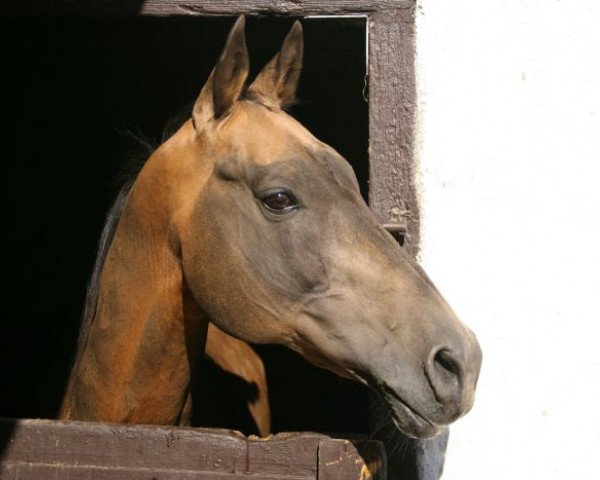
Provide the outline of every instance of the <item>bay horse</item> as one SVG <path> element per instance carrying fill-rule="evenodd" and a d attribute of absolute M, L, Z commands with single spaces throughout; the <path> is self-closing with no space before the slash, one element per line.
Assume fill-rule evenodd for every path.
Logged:
<path fill-rule="evenodd" d="M 383 399 L 397 428 L 413 438 L 429 438 L 472 408 L 482 354 L 474 334 L 460 322 L 423 270 L 403 251 L 362 199 L 354 172 L 347 161 L 286 113 L 285 107 L 293 102 L 302 64 L 303 40 L 301 23 L 295 22 L 279 51 L 248 87 L 249 62 L 244 33 L 244 17 L 239 18 L 230 32 L 223 51 L 195 103 L 191 118 L 152 154 L 123 198 L 118 200 L 113 231 L 103 238 L 106 254 L 98 261 L 75 361 L 59 417 L 67 419 L 156 424 L 177 424 L 184 413 L 197 358 L 201 355 L 212 332 L 223 332 L 224 341 L 213 343 L 213 350 L 230 341 L 282 344 L 314 364 L 371 386 Z"/>

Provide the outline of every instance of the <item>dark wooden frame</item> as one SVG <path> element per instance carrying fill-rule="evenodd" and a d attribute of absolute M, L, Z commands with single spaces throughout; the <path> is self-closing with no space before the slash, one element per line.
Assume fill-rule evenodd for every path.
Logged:
<path fill-rule="evenodd" d="M 193 15 L 203 16 L 272 15 L 300 17 L 310 15 L 364 15 L 368 22 L 369 150 L 369 166 L 370 170 L 369 203 L 389 231 L 404 235 L 405 246 L 410 254 L 417 255 L 419 242 L 419 208 L 414 180 L 415 171 L 414 142 L 416 108 L 416 95 L 414 65 L 414 25 L 416 0 L 284 0 L 273 2 L 266 0 L 17 0 L 6 0 L 0 10 L 1 16 L 119 16 L 142 15 L 150 16 Z M 6 433 L 12 424 L 9 440 L 21 442 L 19 448 L 7 449 L 10 456 L 3 459 L 0 479 L 13 478 L 6 467 L 30 458 L 35 447 L 45 451 L 51 447 L 51 441 L 78 429 L 80 437 L 99 435 L 100 443 L 107 441 L 106 430 L 118 433 L 110 441 L 114 442 L 124 434 L 150 441 L 157 435 L 167 438 L 172 435 L 194 438 L 195 448 L 243 442 L 260 445 L 258 440 L 240 439 L 230 432 L 219 432 L 158 427 L 103 426 L 99 424 L 70 424 L 59 422 L 3 421 L 0 426 Z M 327 468 L 335 464 L 335 459 L 349 457 L 355 466 L 360 464 L 360 456 L 345 443 L 312 434 L 296 437 L 285 434 L 262 444 L 276 446 L 272 452 L 289 456 L 289 462 L 294 462 L 308 451 L 318 461 L 314 476 L 282 475 L 243 477 L 292 479 L 323 478 L 373 478 L 369 476 L 350 477 L 350 470 Z M 206 472 L 175 471 L 175 464 L 171 464 L 172 470 L 156 470 L 156 478 L 211 478 Z M 99 463 L 91 478 L 137 478 L 131 469 L 118 476 L 116 470 L 105 477 Z M 66 478 L 83 478 L 74 456 L 71 470 L 65 470 Z M 56 471 L 41 468 L 38 475 L 27 478 L 42 478 Z M 387 471 L 386 466 L 378 469 L 382 479 Z M 222 479 L 243 478 L 223 473 Z M 385 462 L 384 456 L 378 455 L 379 461 Z M 328 466 L 328 455 L 334 460 Z M 194 455 L 191 448 L 185 455 Z"/>
<path fill-rule="evenodd" d="M 416 107 L 416 96 L 414 66 L 414 30 L 415 0 L 327 0 L 285 0 L 274 2 L 266 0 L 74 0 L 9 0 L 0 13 L 4 16 L 38 16 L 42 15 L 63 16 L 112 16 L 135 15 L 160 16 L 183 15 L 215 16 L 222 15 L 272 15 L 300 17 L 310 15 L 364 15 L 368 17 L 368 35 L 369 57 L 368 67 L 369 87 L 369 155 L 370 173 L 369 204 L 390 231 L 406 234 L 405 245 L 410 254 L 417 255 L 419 242 L 419 209 L 414 181 L 414 135 Z"/>
<path fill-rule="evenodd" d="M 0 480 L 25 479 L 32 480 L 54 478 L 77 480 L 89 479 L 140 480 L 144 479 L 195 480 L 221 479 L 290 480 L 384 480 L 386 476 L 385 452 L 380 442 L 364 440 L 341 440 L 314 433 L 282 433 L 266 439 L 249 438 L 233 431 L 212 429 L 121 425 L 101 423 L 0 419 L 0 438 L 5 444 L 1 455 Z"/>

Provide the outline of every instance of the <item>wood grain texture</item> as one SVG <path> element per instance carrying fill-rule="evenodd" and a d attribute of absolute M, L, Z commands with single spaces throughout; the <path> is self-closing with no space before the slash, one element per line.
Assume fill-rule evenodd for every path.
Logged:
<path fill-rule="evenodd" d="M 318 480 L 387 480 L 387 470 L 385 462 L 385 452 L 380 442 L 362 441 L 355 442 L 335 440 L 322 440 L 319 445 L 318 466 Z"/>
<path fill-rule="evenodd" d="M 162 0 L 105 0 L 101 2 L 90 0 L 32 0 L 28 1 L 16 0 L 5 0 L 0 11 L 2 15 L 97 15 L 101 16 L 138 15 L 164 16 L 171 15 L 237 15 L 241 14 L 258 15 L 268 14 L 298 16 L 310 15 L 355 14 L 394 9 L 411 8 L 415 0 L 331 0 L 324 2 L 317 0 Z"/>
<path fill-rule="evenodd" d="M 384 223 L 405 221 L 407 225 L 406 248 L 413 256 L 417 254 L 419 241 L 419 209 L 414 181 L 414 136 L 416 108 L 416 95 L 414 65 L 414 8 L 374 12 L 369 19 L 369 97 L 370 178 L 369 199 L 370 206 L 381 218 Z"/>
<path fill-rule="evenodd" d="M 240 434 L 228 430 L 216 431 L 200 429 L 120 425 L 113 424 L 40 420 L 18 420 L 11 425 L 7 420 L 0 423 L 3 432 L 2 437 L 10 439 L 2 455 L 3 464 L 23 462 L 46 465 L 106 467 L 117 469 L 143 468 L 160 470 L 176 466 L 177 470 L 201 471 L 208 467 L 219 474 L 244 472 L 246 465 L 246 439 Z"/>
<path fill-rule="evenodd" d="M 0 479 L 23 480 L 47 480 L 51 479 L 66 480 L 245 480 L 305 480 L 316 478 L 310 477 L 245 474 L 226 474 L 210 472 L 186 471 L 171 469 L 146 469 L 138 468 L 132 469 L 126 468 L 118 469 L 113 467 L 62 465 L 54 465 L 22 463 L 20 464 L 10 464 L 0 467 Z"/>
<path fill-rule="evenodd" d="M 304 480 L 321 478 L 318 471 L 324 464 L 331 476 L 322 478 L 367 479 L 384 478 L 364 475 L 385 462 L 385 453 L 380 442 L 358 441 L 356 447 L 351 441 L 335 439 L 317 433 L 283 433 L 264 439 L 246 437 L 235 431 L 154 426 L 137 426 L 97 423 L 42 420 L 20 420 L 0 419 L 0 479 L 43 479 L 50 478 L 73 479 L 161 479 L 166 478 L 178 480 L 219 478 L 225 480 L 241 479 Z M 343 463 L 326 465 L 318 458 L 322 452 L 328 456 L 343 455 Z M 361 455 L 363 451 L 367 464 Z"/>

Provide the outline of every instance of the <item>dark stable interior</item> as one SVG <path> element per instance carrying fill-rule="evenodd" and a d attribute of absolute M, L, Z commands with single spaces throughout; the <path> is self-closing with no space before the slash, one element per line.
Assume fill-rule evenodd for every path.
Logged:
<path fill-rule="evenodd" d="M 3 225 L 0 250 L 3 285 L 0 291 L 2 318 L 0 325 L 0 417 L 56 417 L 73 356 L 87 281 L 93 264 L 104 217 L 133 158 L 142 150 L 125 132 L 140 133 L 152 139 L 160 139 L 166 122 L 194 100 L 212 68 L 234 18 L 132 17 L 119 18 L 25 18 L 0 20 L 0 47 L 3 66 L 0 89 L 2 112 L 0 121 Z M 305 63 L 298 94 L 299 102 L 290 112 L 320 139 L 333 146 L 352 163 L 366 196 L 368 177 L 368 123 L 365 68 L 365 19 L 303 19 L 305 35 Z M 282 347 L 260 345 L 257 349 L 267 365 L 274 431 L 306 430 L 336 433 L 361 433 L 367 431 L 367 393 L 364 387 L 317 368 Z M 248 18 L 246 30 L 253 77 L 276 52 L 293 21 L 288 18 Z M 243 392 L 236 392 L 236 380 L 209 366 L 206 381 L 217 409 L 213 420 L 202 418 L 203 426 L 227 427 L 254 433 L 242 416 L 231 413 Z"/>

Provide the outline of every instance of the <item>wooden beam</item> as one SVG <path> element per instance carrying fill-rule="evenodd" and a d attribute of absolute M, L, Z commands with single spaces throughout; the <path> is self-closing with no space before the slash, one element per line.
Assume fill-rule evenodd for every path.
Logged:
<path fill-rule="evenodd" d="M 346 480 L 350 479 L 371 480 L 387 480 L 387 467 L 385 450 L 381 442 L 364 441 L 322 440 L 319 445 L 318 466 L 318 480 Z M 357 451 L 359 456 L 361 460 L 357 462 Z"/>
<path fill-rule="evenodd" d="M 0 480 L 19 478 L 33 480 L 50 478 L 73 479 L 131 479 L 166 478 L 178 480 L 219 478 L 223 480 L 252 479 L 287 480 L 346 479 L 379 480 L 384 479 L 385 452 L 381 443 L 376 441 L 352 441 L 336 439 L 316 433 L 283 433 L 264 439 L 245 437 L 238 432 L 227 430 L 154 426 L 137 426 L 103 423 L 0 419 Z M 328 463 L 330 459 L 341 455 L 343 461 Z"/>
<path fill-rule="evenodd" d="M 419 236 L 419 209 L 415 187 L 414 132 L 416 109 L 416 93 L 414 67 L 414 8 L 374 12 L 369 19 L 369 130 L 370 146 L 369 150 L 370 176 L 369 199 L 370 206 L 380 217 L 383 223 L 406 222 L 406 249 L 414 256 L 418 252 Z"/>
<path fill-rule="evenodd" d="M 386 10 L 411 9 L 416 0 L 330 0 L 326 2 L 319 0 L 282 0 L 276 1 L 260 0 L 105 0 L 101 2 L 94 0 L 6 0 L 0 9 L 0 15 L 51 15 L 55 16 L 66 15 L 118 16 L 129 15 L 167 16 L 176 15 L 278 15 L 294 16 L 317 15 L 337 15 L 367 13 Z"/>

